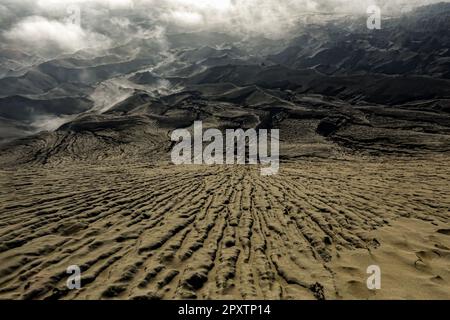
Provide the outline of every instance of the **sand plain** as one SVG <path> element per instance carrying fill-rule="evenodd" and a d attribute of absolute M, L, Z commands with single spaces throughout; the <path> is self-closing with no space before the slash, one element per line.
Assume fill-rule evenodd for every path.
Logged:
<path fill-rule="evenodd" d="M 306 159 L 282 163 L 279 175 L 263 178 L 255 166 L 176 166 L 169 164 L 126 164 L 122 163 L 82 164 L 77 162 L 45 166 L 25 166 L 17 170 L 1 170 L 0 178 L 0 299 L 450 299 L 450 173 L 448 157 L 436 155 L 424 158 L 398 157 L 354 157 L 350 159 Z M 380 265 L 382 289 L 373 291 L 366 288 L 367 266 Z M 71 265 L 79 265 L 82 272 L 82 289 L 68 290 L 66 268 Z"/>

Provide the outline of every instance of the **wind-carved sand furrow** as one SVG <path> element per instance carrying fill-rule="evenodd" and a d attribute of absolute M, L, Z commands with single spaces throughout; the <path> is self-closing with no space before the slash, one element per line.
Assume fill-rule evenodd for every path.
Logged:
<path fill-rule="evenodd" d="M 196 199 L 192 203 L 199 203 L 202 207 L 202 211 L 199 210 L 196 215 L 196 221 L 191 224 L 196 226 L 184 232 L 180 238 L 180 241 L 171 244 L 167 243 L 163 245 L 161 249 L 162 253 L 159 257 L 159 265 L 169 264 L 167 265 L 182 263 L 186 260 L 195 261 L 191 256 L 197 251 L 198 243 L 202 244 L 208 237 L 216 219 L 216 215 L 210 212 L 206 217 L 202 212 L 210 210 L 220 212 L 217 208 L 221 205 L 220 201 L 214 202 L 214 196 L 208 197 L 201 196 L 201 192 L 195 195 Z M 140 286 L 146 287 L 150 281 L 154 284 L 148 293 L 143 296 L 139 296 L 139 298 L 150 298 L 161 297 L 166 292 L 165 288 L 168 284 L 173 282 L 175 278 L 178 278 L 179 272 L 167 266 L 167 272 L 160 275 L 159 280 L 155 279 L 159 272 L 150 272 L 141 283 Z M 195 289 L 197 285 L 195 283 L 197 275 L 192 278 L 182 280 L 182 284 L 183 289 L 178 288 L 176 292 L 171 292 L 176 296 L 181 295 L 180 290 L 185 291 L 191 288 Z M 211 265 L 207 265 L 204 269 L 208 270 Z M 183 295 L 188 295 L 193 294 L 184 292 Z M 210 251 L 209 256 L 214 255 Z M 176 256 L 174 250 L 178 253 Z"/>
<path fill-rule="evenodd" d="M 287 217 L 282 221 L 283 217 L 278 217 L 282 224 L 279 226 L 274 225 L 272 219 L 268 216 L 261 215 L 261 226 L 267 230 L 261 233 L 271 234 L 267 241 L 268 250 L 262 255 L 263 251 L 258 249 L 254 251 L 259 253 L 259 259 L 265 263 L 269 267 L 262 272 L 267 276 L 258 278 L 262 279 L 266 277 L 273 278 L 270 274 L 275 273 L 282 279 L 281 283 L 286 282 L 284 286 L 275 287 L 269 292 L 274 293 L 280 297 L 290 297 L 291 291 L 296 292 L 303 292 L 302 296 L 307 297 L 312 294 L 311 288 L 316 288 L 317 283 L 310 279 L 311 273 L 314 274 L 319 270 L 323 269 L 320 261 L 311 253 L 315 251 L 310 247 L 310 243 L 299 237 L 296 228 L 292 229 L 292 221 Z M 301 261 L 309 261 L 311 260 L 315 261 L 312 268 L 301 264 Z M 278 204 L 278 215 L 286 215 L 281 209 L 281 204 Z M 273 281 L 265 282 L 265 287 L 270 286 L 274 286 Z M 295 281 L 291 281 L 292 274 L 296 274 Z M 290 262 L 286 263 L 288 256 Z M 287 263 L 289 268 L 284 268 Z M 265 259 L 268 255 L 271 259 Z M 280 283 L 280 279 L 275 283 Z M 252 241 L 257 243 L 256 239 Z M 261 270 L 257 273 L 261 274 Z M 293 285 L 300 287 L 292 287 Z"/>
<path fill-rule="evenodd" d="M 177 278 L 179 271 L 171 267 L 178 264 L 176 257 L 177 250 L 180 248 L 190 230 L 186 229 L 176 235 L 166 242 L 156 254 L 152 252 L 145 255 L 140 261 L 139 268 L 134 268 L 130 276 L 125 278 L 121 276 L 114 286 L 118 285 L 124 288 L 124 292 L 129 292 L 130 299 L 160 299 L 170 294 L 171 289 L 169 285 Z M 143 253 L 138 255 L 142 257 Z"/>
<path fill-rule="evenodd" d="M 204 243 L 204 246 L 195 252 L 193 254 L 180 273 L 180 277 L 174 295 L 177 298 L 191 299 L 194 298 L 201 298 L 198 294 L 198 290 L 202 289 L 208 281 L 211 270 L 217 265 L 218 253 L 220 247 L 223 241 L 224 231 L 227 224 L 227 213 L 222 211 L 222 215 L 216 219 L 214 226 Z"/>
<path fill-rule="evenodd" d="M 186 240 L 186 244 L 179 251 L 179 257 L 181 261 L 185 261 L 190 257 L 198 250 L 203 247 L 205 242 L 214 226 L 215 226 L 216 220 L 221 212 L 223 212 L 223 207 L 219 204 L 214 204 L 214 198 L 209 198 L 205 203 L 204 207 L 197 213 L 197 217 L 193 224 L 193 230 L 189 234 Z"/>
<path fill-rule="evenodd" d="M 252 250 L 253 256 L 251 260 L 256 277 L 258 296 L 262 296 L 266 299 L 278 299 L 282 298 L 282 293 L 283 289 L 281 284 L 277 280 L 276 275 L 276 270 L 274 265 L 270 258 L 268 240 L 266 239 L 270 236 L 270 227 L 268 227 L 268 221 L 272 215 L 270 215 L 271 212 L 282 207 L 281 203 L 271 203 L 263 184 L 257 184 L 255 187 L 255 195 L 265 195 L 252 197 L 252 213 L 255 221 L 253 225 L 252 240 Z M 287 242 L 291 240 L 286 237 Z"/>
<path fill-rule="evenodd" d="M 240 207 L 239 209 L 241 213 L 237 228 L 238 229 L 237 233 L 240 244 L 242 246 L 243 250 L 244 263 L 248 263 L 249 259 L 250 259 L 251 243 L 252 228 L 254 221 L 253 217 L 251 213 L 251 204 L 250 195 L 252 187 L 244 179 L 241 195 L 239 202 Z"/>
<path fill-rule="evenodd" d="M 173 282 L 178 275 L 179 271 L 172 269 L 171 266 L 178 265 L 179 261 L 176 255 L 192 228 L 190 229 L 186 229 L 176 235 L 166 242 L 157 253 L 149 252 L 148 254 L 144 255 L 142 267 L 134 272 L 133 273 L 134 283 L 129 283 L 127 289 L 130 289 L 130 297 L 133 299 L 160 299 L 169 294 L 170 288 L 168 285 Z M 123 277 L 118 281 L 123 283 Z M 142 257 L 143 253 L 138 255 Z"/>
<path fill-rule="evenodd" d="M 45 296 L 56 298 L 61 298 L 70 292 L 65 285 L 65 280 L 67 276 L 66 269 L 62 267 L 59 272 L 52 274 L 48 279 L 39 277 L 35 277 L 32 282 L 28 282 L 25 286 L 28 287 L 22 297 L 24 299 L 30 299 L 41 298 Z M 80 268 L 83 273 L 82 283 L 85 288 L 97 278 L 99 274 L 109 267 L 121 257 L 121 255 L 113 256 L 120 251 L 120 247 L 115 247 L 103 253 L 96 257 L 80 264 Z M 95 270 L 94 266 L 100 264 Z M 52 267 L 57 270 L 59 268 Z"/>
<path fill-rule="evenodd" d="M 59 206 L 64 203 L 70 203 L 75 199 L 70 196 L 66 196 L 68 197 L 63 197 L 55 201 L 57 203 L 48 203 L 42 200 L 34 202 L 28 205 L 27 204 L 27 209 L 23 210 L 14 211 L 7 209 L 3 212 L 8 212 L 12 216 L 19 219 L 8 222 L 15 223 L 28 216 L 32 216 L 39 215 L 36 211 L 36 207 L 39 207 L 43 215 L 47 214 L 48 212 L 54 210 L 54 208 Z M 62 203 L 58 202 L 59 200 L 63 200 Z M 83 200 L 86 201 L 86 199 Z"/>
<path fill-rule="evenodd" d="M 139 252 L 142 253 L 148 251 L 152 251 L 159 248 L 172 237 L 184 229 L 192 223 L 196 219 L 195 215 L 202 203 L 193 206 L 193 207 L 167 216 L 165 220 L 150 230 L 144 232 L 141 236 L 142 241 L 139 248 Z"/>
<path fill-rule="evenodd" d="M 330 258 L 330 255 L 326 246 L 326 237 L 329 237 L 330 232 L 323 231 L 328 228 L 327 223 L 322 221 L 322 217 L 310 207 L 308 205 L 304 200 L 299 204 L 290 201 L 291 204 L 293 216 L 291 216 L 297 224 L 303 238 L 307 240 L 317 254 L 326 260 Z M 295 199 L 298 197 L 303 200 L 305 197 L 295 192 L 290 199 Z M 272 228 L 276 228 L 275 224 Z"/>
<path fill-rule="evenodd" d="M 370 209 L 372 209 L 371 201 L 359 201 L 364 198 L 361 195 L 359 198 L 355 197 L 353 202 L 348 202 L 352 205 L 347 207 L 346 206 L 346 210 L 353 213 L 353 216 L 360 218 L 359 223 L 363 226 L 372 228 L 382 226 L 383 222 L 381 218 L 377 219 L 376 215 L 373 215 Z M 311 204 L 316 207 L 316 209 L 323 213 L 325 217 L 333 219 L 332 218 L 339 215 L 338 211 L 333 208 L 338 207 L 342 205 L 340 203 L 333 206 L 333 199 L 336 198 L 337 193 L 326 193 L 325 190 L 318 189 L 317 195 L 313 196 L 311 195 L 310 199 L 314 199 L 316 202 L 316 204 Z M 354 211 L 352 209 L 358 209 Z M 360 204 L 360 207 L 357 206 Z"/>
<path fill-rule="evenodd" d="M 212 298 L 219 296 L 225 297 L 232 292 L 235 288 L 237 280 L 236 278 L 237 274 L 237 262 L 240 256 L 241 250 L 236 244 L 236 233 L 235 228 L 228 225 L 225 227 L 223 240 L 220 245 L 218 259 L 215 268 L 215 282 L 216 283 L 209 285 L 215 289 L 210 291 L 208 296 Z"/>
<path fill-rule="evenodd" d="M 235 186 L 233 182 L 233 178 L 229 173 L 224 172 L 225 177 L 219 174 L 216 178 L 218 185 L 222 186 L 221 193 L 214 192 L 214 201 L 210 207 L 214 210 L 224 214 L 224 220 L 219 222 L 219 226 L 216 227 L 221 229 L 221 237 L 217 242 L 218 247 L 213 266 L 209 273 L 211 279 L 202 291 L 202 298 L 209 298 L 232 297 L 236 290 L 236 286 L 240 281 L 238 275 L 237 263 L 241 256 L 242 249 L 237 238 L 236 233 L 238 223 L 238 219 L 236 212 L 232 214 L 230 207 L 233 203 L 231 200 L 235 198 L 236 194 Z M 223 180 L 227 176 L 227 184 L 223 186 Z"/>
<path fill-rule="evenodd" d="M 39 259 L 35 259 L 28 265 L 21 266 L 24 271 L 25 272 L 21 272 L 19 278 L 21 282 L 28 282 L 35 276 L 40 272 L 70 257 L 78 251 L 89 246 L 92 242 L 96 241 L 93 239 L 89 239 L 80 244 L 76 241 L 68 240 L 70 241 L 65 241 L 65 240 L 58 244 L 54 245 L 52 249 L 59 248 L 59 250 L 51 250 L 56 251 L 53 255 L 55 257 L 49 260 L 46 256 L 50 253 L 48 247 L 45 247 L 36 252 L 32 252 L 33 256 L 39 257 Z M 74 247 L 69 247 L 73 241 Z M 66 246 L 62 246 L 63 243 Z"/>
<path fill-rule="evenodd" d="M 14 229 L 18 229 L 18 233 L 25 233 L 30 226 L 33 231 L 38 227 L 40 222 L 47 223 L 54 221 L 58 221 L 68 216 L 72 217 L 79 214 L 87 211 L 86 209 L 92 201 L 89 201 L 89 196 L 88 199 L 80 199 L 79 201 L 65 207 L 61 204 L 51 205 L 48 206 L 49 209 L 45 209 L 48 207 L 44 207 L 37 212 L 33 213 L 30 209 L 30 215 L 36 218 L 23 222 L 23 217 L 20 223 L 22 225 Z M 91 205 L 91 208 L 95 208 L 95 206 Z M 102 193 L 97 196 L 101 197 Z M 72 203 L 73 201 L 76 199 L 72 199 Z M 80 209 L 80 206 L 84 208 Z M 11 237 L 11 234 L 8 235 Z"/>
<path fill-rule="evenodd" d="M 59 240 L 54 238 L 52 239 L 48 239 L 46 245 L 36 251 L 31 251 L 18 254 L 14 252 L 9 254 L 5 259 L 9 261 L 0 270 L 0 275 L 2 279 L 0 283 L 4 290 L 8 290 L 6 284 L 15 278 L 19 278 L 22 282 L 27 280 L 30 271 L 35 271 L 36 268 L 44 268 L 53 262 L 48 260 L 48 256 L 57 252 L 69 241 L 67 240 Z M 41 257 L 45 257 L 47 259 L 38 259 Z"/>
<path fill-rule="evenodd" d="M 171 181 L 169 176 L 169 182 L 165 183 L 159 183 L 160 188 L 157 194 L 149 191 L 154 185 L 149 184 L 145 184 L 143 187 L 138 190 L 134 190 L 135 193 L 140 194 L 136 197 L 140 200 L 133 203 L 133 208 L 136 213 L 136 216 L 139 216 L 139 213 L 149 210 L 155 209 L 157 205 L 163 203 L 167 198 L 159 199 L 155 197 L 158 195 L 165 194 L 169 194 L 174 189 L 181 188 L 184 186 L 182 181 L 176 180 L 178 181 Z"/>
<path fill-rule="evenodd" d="M 75 214 L 69 211 L 64 214 L 60 214 L 52 218 L 50 217 L 43 217 L 38 221 L 40 222 L 30 226 L 32 232 L 27 232 L 28 236 L 19 236 L 25 229 L 20 229 L 16 232 L 8 235 L 2 248 L 0 246 L 0 251 L 18 247 L 37 238 L 56 233 L 61 233 L 64 235 L 69 235 L 87 227 L 95 221 L 111 214 L 113 214 L 102 208 L 95 208 L 88 210 L 77 210 Z M 117 207 L 116 209 L 117 213 L 119 210 Z M 8 239 L 16 239 L 8 241 Z M 79 222 L 80 220 L 84 222 Z"/>
<path fill-rule="evenodd" d="M 109 211 L 102 208 L 95 208 L 95 207 L 89 211 L 84 211 L 85 212 L 85 216 L 78 216 L 78 218 L 84 218 L 88 223 L 92 223 L 99 219 L 103 219 L 109 215 L 115 213 L 113 212 L 107 212 Z M 123 211 L 124 208 L 121 208 L 116 206 L 116 208 L 115 212 L 116 212 Z M 130 204 L 125 201 L 123 207 L 125 207 Z M 132 206 L 136 203 L 132 202 L 131 204 Z M 88 219 L 85 217 L 89 217 L 91 219 Z M 68 214 L 71 214 L 70 210 Z M 106 214 L 101 214 L 103 212 Z M 83 210 L 80 210 L 81 213 Z M 121 200 L 117 200 L 118 202 Z"/>
<path fill-rule="evenodd" d="M 355 159 L 350 161 L 306 160 L 282 165 L 278 176 L 262 177 L 257 166 L 214 166 L 130 165 L 80 166 L 75 163 L 45 168 L 38 167 L 26 168 L 15 173 L 1 172 L 0 183 L 7 188 L 14 186 L 13 192 L 0 194 L 0 263 L 0 298 L 66 299 L 104 298 L 162 299 L 171 298 L 324 299 L 340 297 L 348 292 L 345 286 L 354 287 L 355 283 L 343 283 L 342 275 L 348 273 L 356 274 L 343 259 L 351 252 L 365 252 L 372 257 L 386 249 L 386 239 L 378 234 L 403 218 L 425 223 L 436 232 L 420 240 L 439 254 L 424 249 L 411 251 L 411 244 L 402 242 L 402 237 L 394 238 L 395 254 L 405 251 L 409 254 L 396 262 L 400 264 L 417 255 L 419 266 L 410 265 L 418 274 L 410 274 L 417 282 L 434 272 L 446 281 L 445 273 L 431 270 L 449 256 L 448 224 L 450 204 L 448 180 L 450 169 L 439 161 L 411 159 L 385 162 Z M 80 265 L 82 272 L 82 290 L 69 290 L 66 285 L 68 265 Z"/>
<path fill-rule="evenodd" d="M 321 230 L 324 242 L 330 244 L 333 242 L 346 247 L 350 244 L 352 248 L 355 244 L 358 248 L 364 244 L 354 236 L 350 237 L 339 231 L 339 227 L 343 227 L 346 229 L 352 228 L 348 223 L 349 219 L 353 225 L 357 225 L 364 228 L 368 226 L 367 220 L 361 219 L 359 215 L 352 215 L 353 211 L 349 208 L 343 208 L 341 205 L 341 209 L 337 211 L 319 199 L 312 193 L 306 190 L 300 193 L 294 190 L 294 198 L 297 195 L 302 195 L 305 199 L 302 203 L 302 209 L 308 212 L 308 216 L 317 227 Z M 323 254 L 328 257 L 328 255 L 325 251 Z M 325 250 L 321 244 L 321 250 Z M 331 194 L 329 198 L 334 197 Z M 310 235 L 311 231 L 306 234 Z M 316 231 L 312 230 L 312 234 Z M 305 193 L 310 194 L 305 196 Z"/>
<path fill-rule="evenodd" d="M 261 225 L 268 229 L 273 234 L 268 238 L 268 244 L 270 261 L 280 278 L 287 283 L 280 292 L 284 298 L 292 298 L 293 293 L 306 297 L 313 295 L 321 299 L 324 291 L 322 283 L 327 279 L 328 275 L 324 269 L 321 260 L 316 253 L 318 248 L 309 242 L 305 233 L 304 220 L 300 229 L 292 220 L 291 210 L 295 210 L 293 205 L 289 207 L 287 202 L 280 203 L 281 197 L 273 198 L 269 197 L 269 202 L 273 203 L 270 208 L 274 208 L 277 213 L 279 224 L 274 224 L 273 220 L 268 216 L 262 216 Z M 315 292 L 320 288 L 319 293 Z"/>
<path fill-rule="evenodd" d="M 184 204 L 190 200 L 195 194 L 199 194 L 202 190 L 198 188 L 198 184 L 190 184 L 186 189 L 181 186 L 176 186 L 176 189 L 171 189 L 164 193 L 156 193 L 159 198 L 155 199 L 157 205 L 154 207 L 155 217 L 161 217 L 165 215 L 169 212 L 175 212 L 179 208 L 183 208 Z M 171 194 L 176 193 L 175 197 Z"/>

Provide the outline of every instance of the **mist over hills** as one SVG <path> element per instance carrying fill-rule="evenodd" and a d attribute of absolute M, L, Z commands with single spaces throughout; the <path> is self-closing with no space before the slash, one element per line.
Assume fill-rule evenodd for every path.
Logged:
<path fill-rule="evenodd" d="M 170 151 L 170 143 L 167 139 L 168 132 L 179 127 L 190 127 L 193 121 L 200 120 L 219 128 L 235 127 L 282 128 L 282 155 L 287 158 L 305 155 L 325 155 L 358 152 L 441 152 L 450 150 L 450 35 L 450 3 L 441 3 L 417 8 L 410 12 L 383 20 L 382 30 L 367 30 L 365 17 L 340 16 L 329 21 L 307 24 L 301 23 L 284 37 L 272 38 L 256 35 L 243 38 L 235 34 L 215 31 L 180 32 L 176 30 L 155 32 L 94 51 L 86 49 L 48 59 L 11 47 L 1 49 L 0 103 L 2 158 L 7 162 L 49 161 L 61 158 L 97 159 L 113 157 L 147 158 L 153 151 L 161 155 Z"/>

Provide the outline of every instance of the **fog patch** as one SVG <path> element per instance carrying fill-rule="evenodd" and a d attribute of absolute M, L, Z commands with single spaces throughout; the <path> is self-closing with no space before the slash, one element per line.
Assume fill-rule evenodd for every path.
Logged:
<path fill-rule="evenodd" d="M 17 23 L 9 30 L 4 33 L 4 37 L 12 42 L 16 43 L 20 47 L 24 47 L 31 48 L 41 53 L 47 54 L 55 52 L 70 53 L 83 49 L 91 49 L 96 50 L 110 46 L 110 40 L 106 37 L 102 35 L 86 31 L 76 24 L 52 20 L 39 16 L 31 16 Z"/>
<path fill-rule="evenodd" d="M 135 92 L 134 88 L 130 86 L 128 82 L 124 79 L 110 79 L 99 84 L 89 98 L 94 102 L 94 106 L 91 110 L 99 113 L 103 113 L 107 111 L 115 105 L 123 101 L 131 96 Z"/>
<path fill-rule="evenodd" d="M 33 133 L 37 133 L 45 131 L 51 132 L 55 131 L 63 125 L 74 120 L 78 115 L 62 115 L 58 116 L 48 115 L 38 115 L 32 120 L 31 126 L 33 129 Z"/>

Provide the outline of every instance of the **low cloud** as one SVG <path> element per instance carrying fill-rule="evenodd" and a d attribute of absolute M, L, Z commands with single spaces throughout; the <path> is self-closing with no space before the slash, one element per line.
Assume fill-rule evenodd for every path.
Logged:
<path fill-rule="evenodd" d="M 268 37 L 282 37 L 300 23 L 305 15 L 324 14 L 330 16 L 338 14 L 366 15 L 367 7 L 374 4 L 382 8 L 382 12 L 390 15 L 404 11 L 417 6 L 440 2 L 442 0 L 66 0 L 1 0 L 0 9 L 0 28 L 4 30 L 0 37 L 0 42 L 7 42 L 0 47 L 9 43 L 18 44 L 25 48 L 30 48 L 38 53 L 61 52 L 69 52 L 89 48 L 95 49 L 122 44 L 131 39 L 145 36 L 147 30 L 189 31 L 204 30 L 218 31 L 243 36 L 260 35 Z M 73 8 L 78 8 L 80 15 L 80 25 L 68 23 L 66 20 Z"/>
<path fill-rule="evenodd" d="M 63 22 L 55 20 L 50 20 L 44 17 L 38 16 L 32 16 L 24 19 L 16 24 L 9 30 L 4 33 L 4 37 L 9 40 L 24 48 L 31 48 L 34 50 L 46 52 L 50 51 L 67 52 L 74 52 L 81 49 L 98 49 L 109 45 L 109 39 L 102 35 L 86 31 L 76 24 L 67 22 Z"/>

